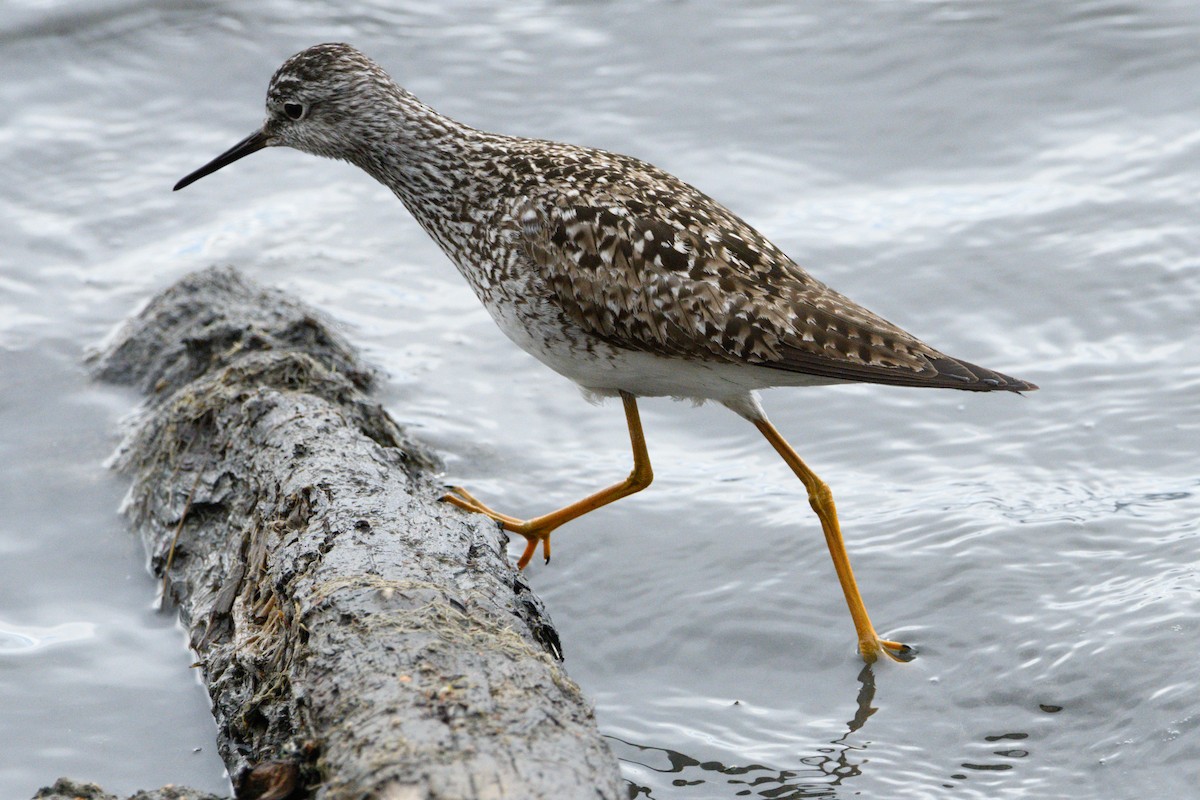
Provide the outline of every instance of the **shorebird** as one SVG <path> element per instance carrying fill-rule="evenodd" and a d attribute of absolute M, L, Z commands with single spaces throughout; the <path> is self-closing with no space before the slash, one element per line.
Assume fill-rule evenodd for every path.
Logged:
<path fill-rule="evenodd" d="M 860 382 L 979 391 L 1027 391 L 1035 385 L 946 355 L 821 283 L 734 213 L 681 179 L 638 159 L 593 148 L 479 131 L 441 114 L 395 83 L 382 68 L 349 44 L 315 45 L 287 59 L 269 81 L 264 126 L 175 185 L 175 191 L 265 147 L 284 146 L 357 165 L 392 191 L 459 270 L 500 328 L 520 347 L 594 397 L 621 397 L 632 445 L 633 469 L 625 480 L 548 514 L 524 519 L 497 512 L 461 487 L 450 487 L 443 501 L 490 518 L 527 541 L 517 566 L 524 569 L 540 544 L 549 562 L 551 532 L 575 518 L 648 487 L 653 476 L 638 411 L 637 397 L 663 396 L 721 403 L 756 426 L 804 485 L 820 523 L 855 626 L 860 654 L 870 664 L 882 654 L 904 661 L 913 652 L 906 645 L 881 638 L 870 621 L 849 562 L 831 492 L 768 420 L 756 393 L 763 388 Z"/>

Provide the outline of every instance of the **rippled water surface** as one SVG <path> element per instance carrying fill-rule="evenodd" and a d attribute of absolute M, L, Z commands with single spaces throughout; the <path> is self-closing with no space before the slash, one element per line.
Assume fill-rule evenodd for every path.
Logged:
<path fill-rule="evenodd" d="M 126 792 L 172 781 L 225 790 L 206 702 L 175 624 L 149 608 L 155 588 L 116 510 L 125 485 L 101 466 L 135 397 L 87 382 L 80 356 L 149 293 L 193 269 L 228 261 L 329 311 L 390 375 L 385 400 L 394 414 L 445 453 L 452 476 L 508 511 L 535 514 L 623 476 L 630 459 L 619 407 L 596 407 L 501 336 L 454 270 L 387 191 L 349 167 L 279 150 L 255 156 L 176 195 L 169 186 L 258 125 L 267 78 L 286 55 L 321 40 L 351 40 L 433 106 L 479 127 L 581 142 L 639 155 L 685 177 L 742 214 L 820 278 L 948 352 L 1041 384 L 1027 398 L 859 386 L 765 393 L 772 420 L 834 489 L 859 581 L 879 629 L 920 648 L 915 662 L 863 670 L 819 529 L 795 480 L 750 426 L 724 409 L 646 400 L 642 412 L 657 478 L 652 489 L 556 533 L 554 563 L 530 571 L 562 632 L 569 670 L 589 694 L 634 792 L 649 798 L 820 797 L 1196 797 L 1200 760 L 1198 527 L 1200 198 L 1200 7 L 1194 2 L 718 2 L 406 3 L 264 3 L 5 0 L 0 30 L 0 636 L 0 796 L 22 798 L 64 773 Z"/>

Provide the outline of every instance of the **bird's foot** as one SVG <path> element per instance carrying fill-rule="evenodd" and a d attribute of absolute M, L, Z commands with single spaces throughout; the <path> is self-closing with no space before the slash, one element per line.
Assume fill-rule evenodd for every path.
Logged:
<path fill-rule="evenodd" d="M 497 512 L 476 498 L 464 488 L 459 486 L 448 486 L 446 494 L 439 499 L 443 502 L 447 502 L 460 508 L 470 512 L 483 514 L 505 525 L 520 525 L 522 520 Z"/>
<path fill-rule="evenodd" d="M 522 536 L 526 539 L 526 546 L 516 565 L 521 571 L 528 565 L 540 541 L 542 547 L 545 564 L 550 562 L 550 532 L 558 526 L 537 520 L 523 520 L 497 512 L 476 498 L 462 487 L 452 485 L 440 500 L 470 512 L 483 514 L 500 523 L 504 529 Z"/>
<path fill-rule="evenodd" d="M 859 651 L 865 662 L 869 664 L 875 662 L 881 653 L 892 660 L 899 662 L 908 662 L 914 660 L 917 650 L 903 643 L 882 639 L 872 632 L 868 638 L 860 638 Z"/>

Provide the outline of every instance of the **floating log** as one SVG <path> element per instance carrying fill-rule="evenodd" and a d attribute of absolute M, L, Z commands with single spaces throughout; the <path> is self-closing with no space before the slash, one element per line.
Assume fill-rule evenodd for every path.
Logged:
<path fill-rule="evenodd" d="M 132 481 L 126 511 L 187 630 L 219 725 L 218 748 L 243 797 L 285 797 L 290 780 L 296 797 L 337 798 L 623 798 L 628 794 L 611 751 L 598 732 L 590 703 L 562 668 L 560 640 L 542 603 L 506 556 L 507 535 L 491 521 L 438 502 L 437 459 L 397 425 L 368 394 L 376 375 L 319 313 L 280 291 L 258 287 L 231 268 L 213 268 L 187 276 L 152 300 L 91 361 L 101 380 L 137 386 L 148 396 L 114 462 Z"/>

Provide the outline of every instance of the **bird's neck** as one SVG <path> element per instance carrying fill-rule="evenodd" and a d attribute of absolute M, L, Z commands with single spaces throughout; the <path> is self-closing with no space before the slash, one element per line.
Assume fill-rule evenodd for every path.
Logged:
<path fill-rule="evenodd" d="M 351 161 L 393 191 L 427 230 L 449 217 L 472 197 L 473 177 L 478 174 L 474 163 L 492 140 L 504 138 L 476 130 L 434 110 L 405 90 L 396 87 L 396 92 L 388 110 L 386 132 L 377 131 L 364 137 L 364 146 L 355 149 Z"/>

